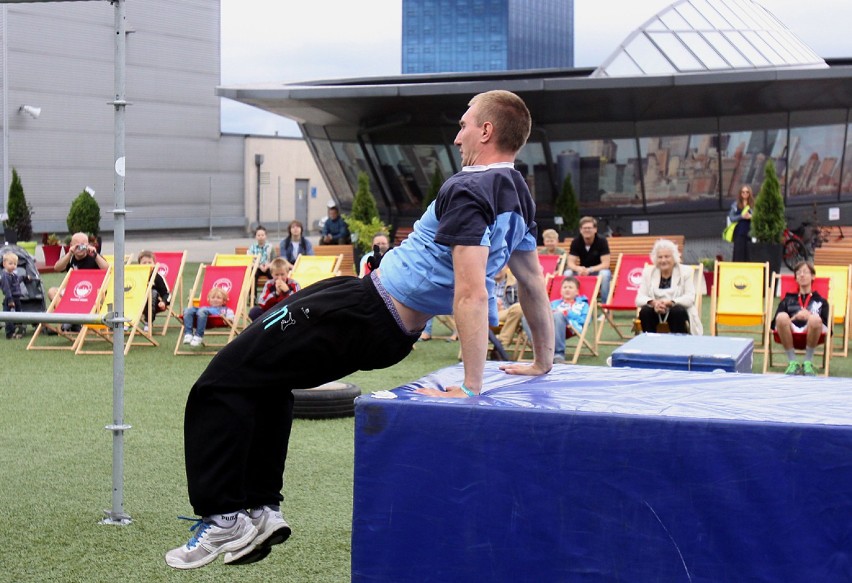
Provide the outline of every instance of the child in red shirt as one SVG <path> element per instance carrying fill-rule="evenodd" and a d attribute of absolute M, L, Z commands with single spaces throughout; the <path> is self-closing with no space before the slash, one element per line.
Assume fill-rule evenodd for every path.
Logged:
<path fill-rule="evenodd" d="M 253 321 L 262 314 L 274 306 L 300 289 L 299 284 L 288 277 L 293 267 L 286 259 L 279 257 L 270 262 L 270 268 L 271 278 L 265 285 L 257 305 L 251 308 L 249 312 L 249 318 Z"/>

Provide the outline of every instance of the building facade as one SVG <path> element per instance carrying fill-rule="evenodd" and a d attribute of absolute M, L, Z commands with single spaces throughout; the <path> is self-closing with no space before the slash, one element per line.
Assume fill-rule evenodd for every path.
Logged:
<path fill-rule="evenodd" d="M 573 0 L 403 0 L 402 37 L 402 70 L 404 74 L 519 70 L 573 67 L 573 21 L 574 17 Z"/>
<path fill-rule="evenodd" d="M 150 0 L 126 3 L 127 40 L 126 71 L 126 182 L 127 230 L 203 228 L 209 226 L 211 202 L 213 224 L 218 227 L 244 227 L 247 221 L 244 200 L 244 136 L 220 136 L 220 100 L 213 91 L 220 82 L 220 4 L 218 0 Z M 114 157 L 114 52 L 115 8 L 108 2 L 5 3 L 5 29 L 6 65 L 2 77 L 8 97 L 1 125 L 8 124 L 8 167 L 17 169 L 33 212 L 33 226 L 37 237 L 46 232 L 66 233 L 66 216 L 73 198 L 87 186 L 94 190 L 102 211 L 101 230 L 107 232 L 112 228 Z M 41 109 L 37 118 L 20 109 L 24 104 Z"/>

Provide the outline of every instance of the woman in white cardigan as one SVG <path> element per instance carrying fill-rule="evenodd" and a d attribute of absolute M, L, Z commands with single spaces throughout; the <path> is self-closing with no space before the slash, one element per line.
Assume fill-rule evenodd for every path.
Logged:
<path fill-rule="evenodd" d="M 660 239 L 655 242 L 650 255 L 653 264 L 644 268 L 641 284 L 637 292 L 636 305 L 640 308 L 639 317 L 643 332 L 669 331 L 675 333 L 703 335 L 703 327 L 695 303 L 695 289 L 693 268 L 680 264 L 680 256 L 676 244 L 666 239 Z"/>

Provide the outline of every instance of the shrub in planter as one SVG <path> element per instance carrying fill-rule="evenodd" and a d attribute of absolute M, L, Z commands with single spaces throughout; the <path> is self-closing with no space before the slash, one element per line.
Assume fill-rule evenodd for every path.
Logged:
<path fill-rule="evenodd" d="M 361 254 L 367 253 L 372 250 L 372 236 L 379 232 L 387 233 L 390 229 L 381 221 L 374 196 L 370 190 L 369 177 L 366 173 L 362 172 L 358 176 L 358 189 L 353 199 L 352 212 L 343 217 L 353 237 L 353 241 Z"/>
<path fill-rule="evenodd" d="M 8 220 L 4 223 L 5 229 L 16 232 L 18 241 L 25 242 L 31 241 L 33 236 L 32 225 L 32 207 L 26 200 L 22 184 L 19 175 L 14 167 L 12 170 L 12 179 L 9 189 L 7 206 Z"/>
<path fill-rule="evenodd" d="M 756 243 L 752 244 L 749 250 L 749 255 L 752 261 L 763 262 L 769 261 L 771 272 L 780 272 L 783 249 L 783 233 L 786 226 L 785 208 L 779 182 L 773 161 L 768 160 L 765 167 L 765 178 L 755 201 L 755 207 L 751 223 L 750 235 L 756 239 Z"/>
<path fill-rule="evenodd" d="M 100 210 L 99 206 L 93 195 L 84 190 L 74 200 L 71 205 L 67 219 L 67 226 L 71 234 L 81 232 L 95 236 L 99 236 Z"/>
<path fill-rule="evenodd" d="M 556 214 L 562 218 L 562 228 L 566 231 L 568 235 L 572 235 L 578 231 L 578 225 L 580 216 L 580 212 L 576 194 L 573 185 L 571 173 L 569 173 L 566 177 L 563 183 L 561 192 L 555 203 Z"/>

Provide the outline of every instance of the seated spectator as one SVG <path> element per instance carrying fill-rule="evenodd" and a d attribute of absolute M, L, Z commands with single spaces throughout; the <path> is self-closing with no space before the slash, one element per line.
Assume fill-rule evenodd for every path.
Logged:
<path fill-rule="evenodd" d="M 636 305 L 640 308 L 639 318 L 643 332 L 666 332 L 697 335 L 703 334 L 703 328 L 695 303 L 695 292 L 693 268 L 680 264 L 680 257 L 676 244 L 669 240 L 659 238 L 653 246 L 650 256 L 652 264 L 643 270 L 642 279 L 636 298 Z"/>
<path fill-rule="evenodd" d="M 249 312 L 249 319 L 253 321 L 280 302 L 299 290 L 300 286 L 296 281 L 292 280 L 289 276 L 293 266 L 283 258 L 277 257 L 270 264 L 271 279 L 266 283 L 257 305 L 251 308 Z"/>
<path fill-rule="evenodd" d="M 279 243 L 279 256 L 294 265 L 299 255 L 314 255 L 311 242 L 304 236 L 303 226 L 301 222 L 297 220 L 292 220 L 288 226 L 288 235 Z"/>
<path fill-rule="evenodd" d="M 79 232 L 73 235 L 69 247 L 68 252 L 55 263 L 54 268 L 54 272 L 65 272 L 74 269 L 108 269 L 110 264 L 99 254 L 95 246 L 89 244 L 89 238 L 85 233 Z M 48 297 L 51 302 L 59 290 L 57 287 L 51 287 L 48 291 Z"/>
<path fill-rule="evenodd" d="M 348 244 L 352 241 L 347 225 L 342 217 L 336 204 L 333 200 L 329 200 L 327 204 L 328 208 L 328 217 L 322 227 L 320 244 L 336 245 L 343 244 Z"/>
<path fill-rule="evenodd" d="M 373 250 L 363 256 L 360 261 L 359 268 L 359 276 L 363 278 L 376 268 L 384 255 L 390 247 L 388 235 L 384 233 L 376 233 L 373 237 L 372 244 Z M 372 257 L 373 261 L 369 261 Z"/>
<path fill-rule="evenodd" d="M 796 375 L 816 376 L 817 372 L 813 360 L 815 349 L 819 342 L 820 336 L 828 331 L 829 302 L 811 287 L 816 274 L 815 269 L 810 263 L 804 261 L 796 265 L 794 272 L 799 289 L 797 293 L 788 293 L 780 302 L 772 322 L 772 329 L 778 333 L 779 339 L 786 352 L 789 362 L 785 374 Z M 793 333 L 806 333 L 806 352 L 802 363 L 797 362 L 793 342 Z"/>
<path fill-rule="evenodd" d="M 147 322 L 149 307 L 146 303 L 143 313 L 144 330 L 148 332 L 149 326 L 153 325 L 157 313 L 167 310 L 170 303 L 170 291 L 168 285 L 164 279 L 155 268 L 154 282 L 152 286 L 151 295 L 152 310 L 151 311 L 151 322 Z M 138 254 L 138 263 L 141 265 L 156 265 L 156 256 L 152 251 L 144 250 Z"/>
<path fill-rule="evenodd" d="M 247 249 L 247 255 L 252 255 L 259 258 L 259 263 L 258 268 L 255 274 L 255 285 L 261 276 L 270 277 L 269 264 L 274 258 L 275 249 L 271 244 L 267 242 L 267 231 L 265 227 L 258 225 L 255 230 L 255 242 Z"/>
<path fill-rule="evenodd" d="M 539 255 L 557 255 L 562 256 L 567 252 L 562 248 L 558 246 L 559 240 L 559 236 L 557 231 L 553 229 L 547 229 L 542 233 L 543 247 L 538 249 Z"/>
<path fill-rule="evenodd" d="M 565 354 L 566 339 L 582 332 L 590 308 L 588 298 L 584 295 L 579 295 L 579 282 L 574 276 L 566 276 L 563 280 L 561 287 L 561 298 L 550 302 L 554 321 L 555 341 L 554 364 L 566 363 Z M 523 325 L 528 337 L 531 337 L 525 319 Z"/>
<path fill-rule="evenodd" d="M 606 239 L 597 235 L 597 221 L 592 217 L 588 216 L 580 219 L 579 224 L 580 234 L 572 240 L 568 254 L 566 275 L 588 275 L 597 276 L 601 278 L 600 293 L 604 301 L 608 298 L 611 278 L 610 261 L 610 250 Z"/>
<path fill-rule="evenodd" d="M 193 347 L 202 346 L 208 317 L 212 315 L 230 319 L 234 319 L 234 312 L 227 305 L 229 298 L 228 293 L 225 289 L 218 287 L 212 287 L 209 292 L 207 298 L 208 305 L 197 307 L 187 307 L 184 312 L 184 326 L 185 332 L 182 344 L 189 344 Z"/>

